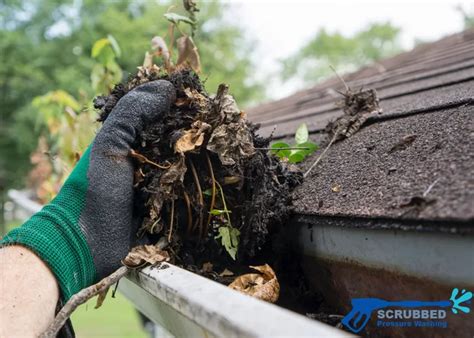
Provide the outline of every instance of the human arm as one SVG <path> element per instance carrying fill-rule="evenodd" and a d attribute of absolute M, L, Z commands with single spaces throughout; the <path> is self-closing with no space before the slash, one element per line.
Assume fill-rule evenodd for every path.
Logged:
<path fill-rule="evenodd" d="M 136 232 L 141 220 L 134 210 L 134 192 L 133 187 L 134 165 L 129 155 L 130 151 L 136 144 L 137 138 L 147 125 L 161 115 L 166 113 L 175 99 L 175 90 L 172 84 L 166 81 L 158 80 L 141 85 L 129 92 L 119 100 L 93 142 L 84 153 L 56 198 L 21 226 L 8 233 L 0 243 L 6 251 L 11 245 L 19 245 L 29 248 L 45 263 L 54 275 L 59 287 L 59 297 L 64 303 L 75 293 L 108 275 L 120 266 L 120 261 L 136 243 Z M 6 287 L 22 290 L 12 280 Z M 38 288 L 33 283 L 29 288 Z M 9 336 L 14 335 L 11 331 Z"/>
<path fill-rule="evenodd" d="M 45 330 L 54 317 L 56 305 L 59 298 L 59 289 L 54 275 L 44 262 L 35 254 L 27 248 L 16 245 L 0 248 L 0 337 L 36 337 Z"/>

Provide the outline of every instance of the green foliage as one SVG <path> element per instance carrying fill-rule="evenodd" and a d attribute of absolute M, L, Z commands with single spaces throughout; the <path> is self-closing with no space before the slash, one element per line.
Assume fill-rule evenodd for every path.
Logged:
<path fill-rule="evenodd" d="M 231 211 L 229 210 L 213 209 L 211 211 L 210 209 L 210 214 L 215 216 L 231 213 Z"/>
<path fill-rule="evenodd" d="M 297 163 L 301 162 L 308 156 L 315 152 L 319 147 L 314 143 L 309 140 L 309 134 L 308 129 L 305 123 L 302 123 L 297 129 L 295 133 L 295 145 L 290 145 L 284 142 L 276 142 L 271 145 L 271 153 L 274 154 L 281 159 L 286 160 L 291 163 Z"/>
<path fill-rule="evenodd" d="M 376 23 L 369 26 L 350 37 L 345 36 L 338 32 L 330 33 L 323 28 L 297 53 L 282 61 L 283 69 L 282 76 L 284 80 L 295 77 L 300 78 L 309 83 L 319 80 L 331 75 L 330 65 L 340 72 L 352 71 L 362 66 L 374 61 L 391 56 L 400 52 L 401 48 L 398 42 L 398 37 L 400 32 L 399 28 L 393 26 L 389 23 Z"/>
<path fill-rule="evenodd" d="M 8 186 L 22 186 L 24 178 L 30 168 L 29 155 L 36 147 L 38 135 L 46 130 L 44 125 L 35 129 L 37 109 L 30 104 L 33 97 L 60 89 L 79 100 L 82 106 L 90 106 L 90 100 L 95 94 L 106 91 L 111 85 L 102 88 L 97 85 L 103 82 L 110 84 L 119 80 L 119 66 L 123 71 L 124 79 L 136 71 L 136 67 L 142 64 L 144 52 L 150 48 L 150 41 L 153 36 L 167 34 L 169 22 L 162 17 L 170 7 L 170 2 L 132 1 L 122 0 L 110 2 L 88 0 L 80 1 L 56 0 L 26 0 L 21 1 L 8 1 L 0 5 L 2 16 L 0 23 L 0 130 L 0 169 Z M 239 27 L 230 24 L 223 19 L 226 6 L 217 2 L 201 2 L 196 27 L 195 38 L 202 61 L 202 76 L 207 79 L 206 84 L 208 92 L 214 92 L 220 82 L 229 83 L 232 93 L 242 106 L 263 96 L 263 85 L 251 81 L 254 67 L 249 55 L 252 48 Z M 101 57 L 97 46 L 93 54 L 94 42 L 105 37 L 107 41 L 102 42 L 106 51 Z M 96 84 L 94 89 L 91 85 L 91 80 Z M 117 48 L 115 41 L 119 43 L 121 48 Z M 111 50 L 114 56 L 112 63 Z"/>
<path fill-rule="evenodd" d="M 222 244 L 231 257 L 235 260 L 238 249 L 238 247 L 240 236 L 240 231 L 237 229 L 230 226 L 220 226 L 218 229 L 219 234 L 214 239 L 221 239 Z"/>
<path fill-rule="evenodd" d="M 122 78 L 122 71 L 116 60 L 121 54 L 121 51 L 118 43 L 113 36 L 109 34 L 107 38 L 103 38 L 96 41 L 92 47 L 91 55 L 98 63 L 92 68 L 91 77 L 92 87 L 97 94 L 106 93 L 113 89 L 116 84 L 121 82 Z"/>
<path fill-rule="evenodd" d="M 195 23 L 194 21 L 187 17 L 176 13 L 165 13 L 164 16 L 168 21 L 177 25 L 181 22 L 188 23 L 186 24 L 194 25 Z"/>

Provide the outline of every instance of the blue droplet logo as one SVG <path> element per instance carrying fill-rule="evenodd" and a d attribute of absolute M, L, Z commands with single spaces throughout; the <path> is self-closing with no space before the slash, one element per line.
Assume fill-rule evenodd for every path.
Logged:
<path fill-rule="evenodd" d="M 451 309 L 454 314 L 458 314 L 460 310 L 461 311 L 465 313 L 469 313 L 470 312 L 470 308 L 466 306 L 462 306 L 461 304 L 465 302 L 467 302 L 471 300 L 473 296 L 472 292 L 467 292 L 463 289 L 458 297 L 459 292 L 459 288 L 454 288 L 451 295 L 450 300 L 452 303 L 452 309 Z"/>

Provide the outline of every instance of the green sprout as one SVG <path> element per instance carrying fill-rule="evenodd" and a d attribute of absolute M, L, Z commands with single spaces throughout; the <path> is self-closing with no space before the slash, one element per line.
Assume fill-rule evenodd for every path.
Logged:
<path fill-rule="evenodd" d="M 319 148 L 318 145 L 310 141 L 309 140 L 309 134 L 308 129 L 305 123 L 303 123 L 297 128 L 295 135 L 295 144 L 293 145 L 283 142 L 276 142 L 271 145 L 271 153 L 275 155 L 281 159 L 285 159 L 292 163 L 298 163 L 302 162 L 305 158 L 315 152 Z"/>
<path fill-rule="evenodd" d="M 240 231 L 232 226 L 230 217 L 231 211 L 227 207 L 224 193 L 221 185 L 216 181 L 216 184 L 220 192 L 223 209 L 215 209 L 210 210 L 210 214 L 216 216 L 225 215 L 227 219 L 227 225 L 221 225 L 218 229 L 219 234 L 214 239 L 221 239 L 221 243 L 224 247 L 230 256 L 235 260 L 238 249 L 239 242 L 240 236 Z M 207 195 L 207 190 L 202 193 Z"/>

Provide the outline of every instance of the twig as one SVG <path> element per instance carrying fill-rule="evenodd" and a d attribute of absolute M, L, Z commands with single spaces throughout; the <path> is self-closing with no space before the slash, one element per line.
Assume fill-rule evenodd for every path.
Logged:
<path fill-rule="evenodd" d="M 168 169 L 172 166 L 171 165 L 170 163 L 168 166 L 163 166 L 157 163 L 150 160 L 143 155 L 138 153 L 132 149 L 130 151 L 130 155 L 135 158 L 142 162 L 150 164 L 161 169 Z"/>
<path fill-rule="evenodd" d="M 336 133 L 333 137 L 328 145 L 315 161 L 308 170 L 304 173 L 303 177 L 306 178 L 309 174 L 320 161 L 335 141 L 338 136 L 338 133 Z"/>
<path fill-rule="evenodd" d="M 260 150 L 310 150 L 310 148 L 308 147 L 282 147 L 268 148 L 262 147 L 264 148 L 255 148 L 253 149 Z"/>
<path fill-rule="evenodd" d="M 216 182 L 212 165 L 210 158 L 208 153 L 206 151 L 206 157 L 211 177 L 212 181 L 212 195 L 211 199 L 210 210 L 213 210 L 215 205 L 216 189 Z M 203 234 L 201 234 L 201 237 L 207 233 L 208 228 L 211 221 L 212 215 L 213 214 L 209 213 L 207 222 L 203 232 Z"/>
<path fill-rule="evenodd" d="M 199 228 L 201 232 L 201 230 L 203 226 L 203 220 L 202 209 L 204 205 L 204 201 L 201 187 L 195 166 L 191 159 L 189 159 L 193 176 L 198 192 L 199 196 L 198 195 L 200 207 L 199 216 Z"/>
<path fill-rule="evenodd" d="M 188 223 L 187 229 L 187 233 L 190 234 L 192 229 L 192 215 L 191 204 L 189 196 L 185 190 L 183 193 L 183 194 L 187 209 Z"/>
<path fill-rule="evenodd" d="M 218 181 L 215 181 L 218 186 L 220 190 L 222 202 L 223 203 L 224 211 L 226 214 L 229 224 L 230 227 L 232 227 L 231 219 L 230 217 L 230 213 L 227 207 L 227 206 L 223 190 L 222 186 L 220 185 Z"/>
<path fill-rule="evenodd" d="M 84 303 L 93 297 L 104 291 L 114 284 L 120 279 L 127 274 L 128 270 L 127 266 L 122 266 L 114 272 L 97 283 L 80 291 L 71 297 L 67 303 L 63 307 L 56 316 L 54 320 L 47 329 L 47 330 L 40 335 L 41 338 L 51 338 L 56 337 L 59 331 L 64 325 L 75 309 L 80 305 Z"/>
<path fill-rule="evenodd" d="M 344 85 L 347 92 L 351 91 L 350 90 L 350 89 L 346 82 L 345 81 L 338 73 L 332 65 L 329 66 L 331 69 L 335 74 L 338 78 L 343 84 Z"/>
<path fill-rule="evenodd" d="M 429 194 L 433 187 L 436 185 L 440 178 L 437 178 L 433 183 L 428 186 L 428 187 L 424 192 L 422 196 L 425 197 Z"/>
<path fill-rule="evenodd" d="M 173 231 L 174 219 L 174 217 L 175 201 L 176 200 L 172 199 L 171 204 L 171 213 L 170 226 L 168 238 L 168 242 L 172 243 L 171 242 L 172 232 Z"/>

